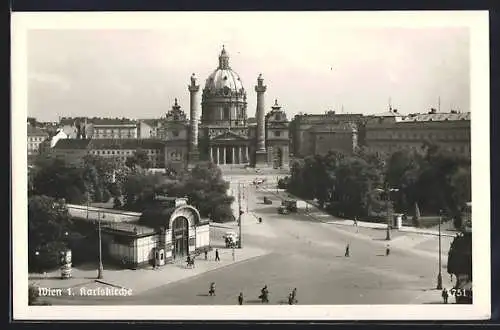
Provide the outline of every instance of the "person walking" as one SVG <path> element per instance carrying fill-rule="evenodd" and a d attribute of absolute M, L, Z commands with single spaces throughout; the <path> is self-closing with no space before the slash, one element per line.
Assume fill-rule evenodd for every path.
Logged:
<path fill-rule="evenodd" d="M 238 297 L 238 304 L 241 305 L 243 304 L 243 299 L 244 301 L 243 294 L 241 291 Z"/>
<path fill-rule="evenodd" d="M 449 295 L 447 289 L 445 288 L 443 288 L 442 293 L 443 303 L 446 304 L 448 303 L 448 299 Z"/>
<path fill-rule="evenodd" d="M 388 256 L 389 256 L 390 252 L 390 246 L 388 245 L 387 244 L 386 249 L 385 255 Z"/>
<path fill-rule="evenodd" d="M 209 290 L 209 295 L 211 296 L 215 296 L 215 282 L 211 282 Z"/>
<path fill-rule="evenodd" d="M 353 225 L 356 227 L 358 227 L 358 221 L 356 215 L 354 218 Z"/>
<path fill-rule="evenodd" d="M 350 246 L 351 245 L 347 244 L 345 250 L 345 257 L 349 257 L 350 255 Z"/>
<path fill-rule="evenodd" d="M 288 303 L 289 305 L 293 305 L 294 302 L 293 295 L 291 292 L 288 297 Z"/>
<path fill-rule="evenodd" d="M 218 249 L 216 249 L 215 252 L 215 261 L 220 261 L 220 258 Z"/>
<path fill-rule="evenodd" d="M 205 260 L 208 260 L 208 251 L 206 250 L 205 249 L 204 254 Z"/>

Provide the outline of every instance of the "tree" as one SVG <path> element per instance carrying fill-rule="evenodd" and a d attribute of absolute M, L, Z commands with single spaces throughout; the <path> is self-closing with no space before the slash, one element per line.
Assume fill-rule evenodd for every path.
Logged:
<path fill-rule="evenodd" d="M 150 174 L 139 172 L 133 172 L 128 175 L 123 185 L 124 203 L 124 208 L 131 211 L 141 212 L 153 202 L 157 191 L 159 190 L 163 179 L 161 175 Z"/>
<path fill-rule="evenodd" d="M 392 154 L 388 159 L 387 166 L 386 179 L 390 186 L 400 190 L 394 199 L 396 208 L 403 211 L 411 209 L 412 204 L 416 202 L 417 198 L 416 186 L 421 170 L 422 158 L 415 152 L 407 150 L 401 150 Z"/>
<path fill-rule="evenodd" d="M 229 187 L 229 183 L 224 180 L 219 167 L 209 162 L 197 164 L 190 172 L 184 172 L 174 175 L 165 176 L 160 174 L 136 173 L 130 173 L 124 185 L 124 189 L 125 209 L 140 212 L 153 205 L 157 194 L 166 195 L 174 197 L 187 197 L 190 204 L 196 207 L 203 217 L 210 217 L 215 221 L 222 222 L 232 220 L 232 211 L 231 204 L 235 201 L 233 197 L 227 195 L 227 191 Z"/>
<path fill-rule="evenodd" d="M 210 162 L 198 163 L 189 173 L 184 174 L 184 195 L 187 196 L 191 204 L 197 208 L 202 216 L 206 217 L 210 216 L 213 221 L 222 222 L 233 220 L 233 214 L 231 206 L 235 198 L 226 194 L 229 187 L 229 183 L 223 179 L 221 170 L 218 166 Z"/>
<path fill-rule="evenodd" d="M 357 156 L 343 158 L 336 171 L 336 177 L 335 200 L 339 211 L 347 215 L 355 216 L 356 215 L 369 215 L 369 211 L 374 205 L 378 204 L 375 192 L 376 187 L 381 187 L 383 178 L 380 170 L 365 160 Z"/>
<path fill-rule="evenodd" d="M 120 201 L 120 197 L 115 196 L 113 199 L 113 208 L 116 209 L 121 209 L 123 205 L 122 204 L 121 199 Z"/>
<path fill-rule="evenodd" d="M 448 257 L 447 270 L 449 274 L 453 274 L 458 277 L 458 275 L 467 275 L 472 280 L 472 233 L 463 233 L 460 235 L 456 236 L 452 242 L 449 250 Z"/>
<path fill-rule="evenodd" d="M 59 252 L 67 246 L 67 237 L 71 230 L 72 223 L 64 201 L 46 196 L 31 196 L 28 201 L 28 239 L 29 265 L 30 271 L 49 269 L 59 264 Z"/>
<path fill-rule="evenodd" d="M 83 168 L 66 164 L 64 160 L 48 157 L 38 158 L 35 164 L 35 170 L 33 180 L 33 184 L 32 195 L 44 195 L 56 198 L 63 198 L 70 203 L 81 203 L 87 200 L 85 196 L 90 186 L 85 180 L 89 177 L 84 177 L 84 173 Z"/>
<path fill-rule="evenodd" d="M 135 168 L 133 167 L 138 166 L 144 169 L 147 169 L 151 167 L 151 162 L 147 153 L 144 149 L 140 148 L 138 148 L 134 153 L 133 155 L 128 157 L 125 164 L 130 168 Z"/>

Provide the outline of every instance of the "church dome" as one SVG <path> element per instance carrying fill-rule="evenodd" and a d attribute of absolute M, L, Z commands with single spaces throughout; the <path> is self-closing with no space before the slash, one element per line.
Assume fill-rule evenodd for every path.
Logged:
<path fill-rule="evenodd" d="M 219 57 L 219 65 L 217 69 L 211 74 L 209 76 L 206 81 L 204 91 L 206 93 L 216 95 L 228 96 L 236 94 L 238 95 L 244 94 L 244 88 L 241 79 L 237 73 L 230 68 L 229 63 L 229 57 L 226 51 L 223 46 L 223 48 Z"/>

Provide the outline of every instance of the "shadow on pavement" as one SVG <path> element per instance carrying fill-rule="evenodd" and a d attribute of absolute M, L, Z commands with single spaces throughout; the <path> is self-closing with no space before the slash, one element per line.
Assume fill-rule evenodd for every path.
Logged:
<path fill-rule="evenodd" d="M 204 292 L 204 294 L 200 293 L 195 296 L 204 297 L 210 297 L 210 295 L 209 294 L 205 294 Z"/>

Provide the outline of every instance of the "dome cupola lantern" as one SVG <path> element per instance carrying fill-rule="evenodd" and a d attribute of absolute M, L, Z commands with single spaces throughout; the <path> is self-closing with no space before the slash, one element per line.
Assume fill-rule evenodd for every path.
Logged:
<path fill-rule="evenodd" d="M 219 57 L 219 69 L 230 69 L 229 64 L 229 56 L 226 51 L 223 44 L 223 47 L 221 53 Z"/>

